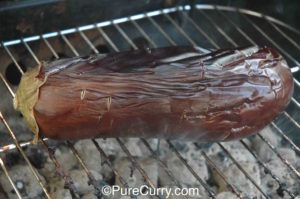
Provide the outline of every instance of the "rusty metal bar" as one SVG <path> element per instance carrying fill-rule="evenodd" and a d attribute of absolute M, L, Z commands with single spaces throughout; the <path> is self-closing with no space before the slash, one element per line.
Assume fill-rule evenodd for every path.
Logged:
<path fill-rule="evenodd" d="M 151 17 L 146 14 L 148 13 L 145 13 L 145 15 L 147 18 L 152 24 L 153 25 L 157 28 L 157 29 L 168 41 L 171 45 L 176 46 L 176 44 L 173 39 L 171 39 L 169 35 L 162 29 L 160 25 L 157 24 L 157 22 L 155 22 L 155 20 L 151 18 Z"/>
<path fill-rule="evenodd" d="M 132 41 L 129 37 L 123 30 L 119 25 L 113 22 L 112 23 L 113 25 L 125 39 L 135 51 L 136 50 L 138 49 L 137 47 Z"/>
<path fill-rule="evenodd" d="M 99 52 L 93 44 L 88 38 L 83 31 L 79 31 L 78 27 L 77 29 L 77 33 L 78 31 L 80 35 L 89 46 L 94 52 L 94 53 L 99 54 Z"/>
<path fill-rule="evenodd" d="M 9 85 L 9 84 L 1 73 L 0 72 L 0 77 L 3 82 L 7 88 L 9 92 L 12 96 L 14 99 L 15 95 L 13 91 Z"/>
<path fill-rule="evenodd" d="M 129 151 L 125 145 L 120 139 L 121 138 L 116 138 L 117 141 L 121 147 L 121 148 L 129 158 L 134 168 L 138 169 L 138 170 L 141 174 L 145 180 L 148 185 L 153 189 L 157 188 L 155 186 L 145 171 L 132 155 Z M 159 196 L 158 196 L 159 198 L 161 197 Z"/>
<path fill-rule="evenodd" d="M 279 153 L 276 147 L 271 144 L 267 139 L 266 141 L 266 138 L 259 133 L 257 134 L 269 147 L 280 159 L 296 176 L 300 179 L 300 174 L 294 166 L 284 157 Z"/>
<path fill-rule="evenodd" d="M 73 46 L 67 38 L 66 36 L 60 33 L 59 34 L 62 38 L 64 41 L 68 46 L 74 54 L 75 56 L 79 56 L 79 53 L 78 52 Z"/>
<path fill-rule="evenodd" d="M 259 191 L 260 192 L 266 197 L 264 198 L 270 198 L 262 189 L 255 181 L 247 172 L 238 162 L 225 147 L 220 143 L 217 144 L 222 148 L 222 149 L 234 163 L 239 169 L 246 177 L 248 179 L 252 182 L 252 183 Z"/>
<path fill-rule="evenodd" d="M 52 46 L 47 39 L 42 36 L 40 36 L 46 45 L 50 50 L 52 54 L 53 54 L 56 59 L 60 58 L 59 57 L 58 55 Z"/>
<path fill-rule="evenodd" d="M 100 146 L 96 140 L 94 139 L 92 139 L 92 141 L 99 152 L 101 156 L 101 158 L 103 157 L 105 161 L 112 170 L 116 178 L 119 179 L 120 183 L 124 186 L 122 187 L 129 188 L 128 184 L 125 180 L 120 174 L 118 170 L 115 169 L 113 164 L 110 160 L 109 158 L 104 151 Z M 136 199 L 137 197 L 135 195 L 131 195 L 131 197 L 132 199 Z"/>
<path fill-rule="evenodd" d="M 135 20 L 133 20 L 129 17 L 130 22 L 134 25 L 137 30 L 146 38 L 148 42 L 150 42 L 153 47 L 156 48 L 157 46 L 152 40 L 149 36 L 140 26 Z"/>
<path fill-rule="evenodd" d="M 24 73 L 21 67 L 12 54 L 8 48 L 8 47 L 3 45 L 3 41 L 2 44 L 2 45 L 4 49 L 9 56 L 12 61 L 13 61 L 15 65 L 22 75 L 24 74 Z"/>
<path fill-rule="evenodd" d="M 108 36 L 102 28 L 98 27 L 97 28 L 97 29 L 101 35 L 106 41 L 106 42 L 110 44 L 110 46 L 115 50 L 113 51 L 119 52 L 119 50 L 116 46 Z"/>
<path fill-rule="evenodd" d="M 287 57 L 292 61 L 298 66 L 300 65 L 300 63 L 294 58 L 286 51 L 283 49 L 272 39 L 258 26 L 254 23 L 253 23 L 251 19 L 245 15 L 241 13 L 239 14 L 248 22 L 262 35 L 270 42 Z"/>
<path fill-rule="evenodd" d="M 213 47 L 218 48 L 216 49 L 220 48 L 219 45 L 218 45 L 213 41 L 211 37 L 209 37 L 207 33 L 204 31 L 203 30 L 199 25 L 195 23 L 193 19 L 192 19 L 184 12 L 183 11 L 183 15 L 197 30 L 197 31 L 205 37 Z"/>
<path fill-rule="evenodd" d="M 255 158 L 259 165 L 263 167 L 266 174 L 270 174 L 273 179 L 277 182 L 282 189 L 283 190 L 287 193 L 293 198 L 296 196 L 291 192 L 285 188 L 284 184 L 281 182 L 280 181 L 280 180 L 268 167 L 265 163 L 261 161 L 257 154 L 252 150 L 251 149 L 243 140 L 240 140 L 240 141 L 244 147 L 248 150 L 251 155 Z"/>
<path fill-rule="evenodd" d="M 225 175 L 215 164 L 206 154 L 204 151 L 201 151 L 201 153 L 204 157 L 208 163 L 218 174 L 231 189 L 239 198 L 243 199 L 244 197 L 242 195 L 233 184 L 230 183 L 228 179 Z"/>
<path fill-rule="evenodd" d="M 50 148 L 43 139 L 39 139 L 39 140 L 42 144 L 48 154 L 54 165 L 56 169 L 56 173 L 64 179 L 66 187 L 68 188 L 72 197 L 72 199 L 79 199 L 80 197 L 80 196 L 77 189 L 74 184 L 73 180 L 69 174 L 65 173 L 63 169 L 58 161 L 55 156 L 55 150 L 51 149 Z"/>
<path fill-rule="evenodd" d="M 168 13 L 163 13 L 164 15 L 176 28 L 189 42 L 190 43 L 194 46 L 196 46 L 196 44 L 184 30 L 170 17 Z"/>
<path fill-rule="evenodd" d="M 178 151 L 174 145 L 168 140 L 166 142 L 168 143 L 171 149 L 176 155 L 184 164 L 187 168 L 199 182 L 209 194 L 211 196 L 209 197 L 215 198 L 216 195 L 213 190 L 212 191 L 203 179 L 201 179 L 201 178 L 192 168 L 182 156 Z"/>
<path fill-rule="evenodd" d="M 199 13 L 207 19 L 214 27 L 217 31 L 225 37 L 227 41 L 231 43 L 234 47 L 238 47 L 237 43 L 236 43 L 226 34 L 224 30 L 217 25 L 206 13 L 201 10 L 199 10 Z"/>
<path fill-rule="evenodd" d="M 153 158 L 155 158 L 158 163 L 160 164 L 167 174 L 175 184 L 177 187 L 182 188 L 182 185 L 180 183 L 175 177 L 171 171 L 166 164 L 167 163 L 165 163 L 161 160 L 157 154 L 151 147 L 147 141 L 143 138 L 141 138 L 141 140 L 146 147 L 151 153 Z M 185 198 L 188 198 L 186 195 Z"/>
<path fill-rule="evenodd" d="M 286 135 L 274 122 L 271 122 L 271 124 L 284 139 L 290 143 L 292 147 L 299 156 L 300 154 L 300 148 L 287 136 Z"/>
<path fill-rule="evenodd" d="M 22 148 L 19 143 L 19 142 L 16 137 L 14 132 L 11 129 L 9 125 L 5 119 L 1 112 L 0 113 L 0 119 L 6 127 L 16 146 L 23 157 L 28 165 L 31 171 L 37 180 L 43 191 L 48 199 L 51 199 L 51 197 L 47 189 L 45 184 L 42 181 L 37 171 L 33 166 Z"/>
<path fill-rule="evenodd" d="M 90 171 L 87 167 L 85 163 L 82 159 L 78 153 L 78 152 L 70 141 L 66 141 L 66 142 L 68 146 L 71 150 L 73 154 L 76 158 L 84 170 L 88 177 L 89 181 L 88 183 L 91 183 L 93 186 L 95 190 L 94 194 L 100 199 L 103 197 L 105 197 L 102 193 L 102 186 L 99 184 Z"/>
<path fill-rule="evenodd" d="M 2 158 L 1 157 L 0 155 L 0 164 L 2 168 L 4 173 L 8 179 L 14 190 L 16 194 L 19 199 L 22 199 L 22 197 L 18 189 L 12 179 L 9 173 L 8 172 L 7 168 Z"/>

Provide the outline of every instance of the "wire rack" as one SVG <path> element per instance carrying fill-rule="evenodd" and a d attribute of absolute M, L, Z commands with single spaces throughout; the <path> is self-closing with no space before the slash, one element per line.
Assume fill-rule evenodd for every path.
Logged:
<path fill-rule="evenodd" d="M 172 45 L 187 44 L 209 48 L 237 47 L 239 45 L 248 45 L 267 44 L 279 50 L 287 60 L 293 73 L 297 73 L 299 69 L 299 42 L 300 31 L 274 18 L 252 11 L 230 7 L 210 5 L 197 5 L 193 6 L 186 5 L 149 12 L 127 17 L 69 29 L 1 43 L 0 50 L 8 55 L 20 72 L 24 72 L 16 57 L 10 48 L 14 46 L 23 46 L 38 65 L 41 60 L 30 46 L 34 41 L 43 43 L 55 58 L 59 58 L 59 54 L 51 44 L 50 38 L 59 38 L 63 40 L 75 57 L 83 53 L 67 38 L 78 33 L 87 47 L 85 53 L 100 53 L 86 33 L 91 30 L 96 31 L 105 41 L 110 48 L 117 52 L 129 47 L 135 50 L 139 47 L 132 38 L 135 33 L 144 37 L 152 47 L 159 47 L 163 45 Z M 15 134 L 9 125 L 6 118 L 0 111 L 0 117 L 14 143 L 0 147 L 0 153 L 9 151 L 17 148 L 44 192 L 46 198 L 52 198 L 40 176 L 24 151 L 25 146 L 31 146 L 30 142 L 19 142 Z M 294 134 L 300 132 L 299 121 L 300 97 L 297 93 L 300 88 L 300 82 L 294 77 L 295 87 L 295 93 L 289 106 L 291 111 L 284 111 L 280 117 L 288 123 Z M 65 182 L 73 198 L 80 198 L 73 181 L 68 172 L 63 170 L 61 166 L 62 162 L 58 162 L 52 150 L 48 145 L 46 138 L 38 141 L 43 147 L 55 166 L 58 173 Z M 278 183 L 280 188 L 291 198 L 298 197 L 284 185 L 286 183 L 281 179 L 268 166 L 247 144 L 244 140 L 240 140 L 241 144 L 251 153 L 261 167 Z M 209 184 L 198 175 L 197 171 L 192 168 L 172 142 L 167 140 L 167 144 L 174 153 L 203 187 L 211 198 L 215 198 L 216 194 L 211 188 Z M 207 163 L 226 183 L 229 191 L 235 193 L 237 197 L 244 198 L 243 194 L 232 181 L 203 150 L 201 153 Z M 82 167 L 95 190 L 95 194 L 98 198 L 102 198 L 101 187 L 76 149 L 71 142 L 66 141 L 67 145 Z M 264 198 L 270 198 L 269 194 L 261 187 L 225 147 L 222 143 L 218 143 L 219 147 L 257 189 Z M 300 173 L 277 149 L 264 135 L 258 134 L 259 138 L 271 149 L 296 178 L 300 180 Z M 130 152 L 121 139 L 115 139 L 133 164 L 141 174 L 149 187 L 155 188 L 154 184 L 145 171 Z M 124 187 L 128 187 L 127 182 L 122 177 L 96 139 L 90 139 L 99 153 L 110 167 L 116 177 Z M 300 155 L 300 149 L 288 135 L 285 127 L 275 120 L 270 125 L 274 127 L 274 132 L 285 140 L 296 153 Z M 140 139 L 159 164 L 168 174 L 178 187 L 182 186 L 168 167 L 145 139 Z M 9 182 L 19 198 L 22 197 L 4 161 L 0 155 L 0 164 Z M 1 73 L 1 79 L 13 98 L 15 94 L 11 85 Z M 214 34 L 208 33 L 201 20 L 214 31 L 221 36 L 221 39 L 215 39 Z M 248 24 L 244 27 L 230 17 L 236 14 L 243 24 Z M 260 25 L 265 22 L 272 30 L 272 34 L 265 32 L 266 28 Z M 110 28 L 121 36 L 117 37 L 108 30 Z M 185 20 L 186 24 L 181 23 L 176 14 L 180 14 L 180 18 Z M 278 38 L 284 41 L 285 46 L 276 42 Z M 165 26 L 171 28 L 172 32 L 167 32 Z M 238 36 L 231 36 L 233 30 Z M 215 18 L 216 13 L 220 18 Z M 125 42 L 119 42 L 120 38 Z"/>

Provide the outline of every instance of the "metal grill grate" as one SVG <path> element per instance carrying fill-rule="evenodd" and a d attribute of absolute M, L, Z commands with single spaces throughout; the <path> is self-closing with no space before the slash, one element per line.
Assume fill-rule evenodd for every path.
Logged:
<path fill-rule="evenodd" d="M 132 38 L 132 34 L 138 34 L 144 37 L 152 47 L 158 47 L 165 44 L 170 45 L 184 44 L 197 45 L 209 48 L 237 47 L 243 41 L 253 45 L 265 43 L 278 49 L 287 59 L 293 73 L 299 72 L 299 57 L 282 46 L 260 26 L 257 20 L 267 23 L 272 27 L 276 35 L 280 36 L 289 44 L 299 51 L 299 42 L 296 41 L 300 34 L 300 31 L 286 24 L 271 17 L 247 10 L 221 6 L 203 5 L 196 5 L 194 9 L 190 6 L 182 6 L 145 13 L 128 17 L 70 29 L 12 41 L 2 42 L 0 50 L 8 55 L 22 75 L 23 70 L 10 48 L 16 46 L 23 46 L 38 65 L 41 60 L 30 46 L 32 42 L 42 42 L 55 58 L 59 58 L 59 54 L 52 45 L 50 39 L 59 38 L 68 46 L 68 50 L 75 56 L 91 52 L 100 53 L 92 39 L 88 37 L 87 31 L 98 31 L 99 36 L 108 44 L 111 49 L 117 52 L 126 48 L 138 49 L 138 45 Z M 293 111 L 285 111 L 280 117 L 280 121 L 275 120 L 270 124 L 275 128 L 275 133 L 280 135 L 299 156 L 300 150 L 285 131 L 284 126 L 280 124 L 284 121 L 290 124 L 292 130 L 299 133 L 299 114 L 300 110 L 299 97 L 295 91 L 291 104 Z M 20 143 L 8 123 L 4 115 L 0 111 L 0 117 L 14 143 L 0 147 L 0 153 L 9 151 L 17 148 L 23 157 L 45 194 L 46 198 L 51 198 L 46 186 L 23 150 L 25 146 L 31 146 L 30 142 Z M 47 139 L 40 139 L 40 143 L 53 162 L 58 173 L 65 182 L 73 198 L 80 198 L 73 181 L 68 172 L 63 170 L 61 166 L 62 162 L 58 162 L 52 150 L 47 143 Z M 285 182 L 279 178 L 277 173 L 273 172 L 263 160 L 247 145 L 245 141 L 241 139 L 240 143 L 251 153 L 258 163 L 279 185 L 282 190 L 292 198 L 297 196 L 285 186 Z M 197 171 L 192 168 L 181 154 L 172 141 L 166 141 L 170 148 L 178 158 L 187 168 L 203 187 L 211 198 L 215 198 L 216 194 L 207 182 L 199 176 Z M 218 173 L 228 186 L 228 190 L 236 194 L 238 198 L 243 198 L 248 193 L 242 193 L 232 181 L 202 149 L 201 153 L 212 170 Z M 102 198 L 101 187 L 71 142 L 67 141 L 67 145 L 82 167 L 95 190 L 95 194 L 98 198 Z M 224 147 L 222 143 L 217 143 L 221 149 L 265 198 L 270 198 L 269 194 L 260 186 L 234 157 L 229 150 Z M 258 134 L 259 138 L 269 146 L 282 162 L 299 181 L 300 171 L 284 157 L 270 141 L 262 135 Z M 135 167 L 141 174 L 149 187 L 155 187 L 144 169 L 135 159 L 121 139 L 115 139 Z M 161 167 L 175 183 L 176 187 L 182 187 L 181 183 L 175 177 L 168 167 L 151 147 L 147 140 L 140 139 Z M 102 149 L 97 140 L 93 139 L 91 141 L 105 162 L 111 167 L 115 176 L 125 188 L 129 184 L 123 179 L 118 170 L 115 169 L 106 152 Z M 254 33 L 260 35 L 260 41 L 249 34 L 230 17 L 231 14 L 239 15 L 239 19 L 247 23 Z M 9 182 L 19 198 L 23 198 L 9 174 L 9 170 L 0 155 L 0 163 Z M 200 25 L 199 19 L 206 20 L 206 25 L 222 37 L 221 41 L 215 38 Z M 85 46 L 75 45 L 69 38 L 77 34 L 81 37 Z M 4 75 L 0 74 L 1 79 L 13 98 L 14 92 Z M 181 24 L 175 16 L 180 14 L 187 24 Z M 294 77 L 296 91 L 300 89 L 300 82 Z M 215 13 L 222 17 L 222 26 L 216 19 Z M 188 14 L 193 10 L 198 19 Z M 232 38 L 231 31 L 235 31 L 237 36 Z M 176 39 L 175 34 L 180 36 L 183 40 Z M 168 25 L 172 32 L 165 31 Z M 117 38 L 116 34 L 122 36 Z"/>

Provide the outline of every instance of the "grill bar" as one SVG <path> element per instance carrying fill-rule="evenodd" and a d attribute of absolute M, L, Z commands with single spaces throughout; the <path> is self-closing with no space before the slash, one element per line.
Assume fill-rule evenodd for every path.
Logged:
<path fill-rule="evenodd" d="M 104 158 L 105 162 L 107 163 L 114 173 L 115 176 L 125 188 L 129 188 L 128 184 L 125 180 L 120 174 L 119 171 L 114 168 L 113 163 L 112 163 L 107 155 L 95 139 L 92 139 L 92 141 L 99 152 L 100 152 L 101 158 Z M 136 199 L 136 196 L 132 195 L 131 197 L 132 199 Z"/>
<path fill-rule="evenodd" d="M 205 12 L 201 10 L 199 10 L 199 13 L 207 19 L 214 27 L 219 33 L 223 35 L 226 40 L 231 43 L 234 47 L 238 47 L 238 45 L 224 32 L 226 31 L 222 31 L 224 30 L 220 28 Z"/>
<path fill-rule="evenodd" d="M 265 173 L 269 174 L 278 184 L 281 188 L 283 190 L 287 193 L 293 198 L 296 196 L 293 193 L 286 189 L 284 185 L 279 179 L 268 167 L 265 163 L 261 161 L 257 154 L 252 150 L 250 148 L 243 140 L 240 140 L 240 141 L 244 147 L 248 150 L 257 161 L 259 165 L 261 165 L 264 169 Z"/>
<path fill-rule="evenodd" d="M 299 62 L 288 53 L 284 50 L 272 39 L 259 27 L 254 23 L 253 22 L 251 19 L 243 14 L 240 15 L 247 21 L 259 32 L 270 42 L 287 57 L 292 61 L 298 66 L 300 65 Z"/>
<path fill-rule="evenodd" d="M 22 148 L 19 143 L 19 142 L 16 137 L 14 132 L 11 129 L 9 125 L 5 119 L 1 112 L 0 113 L 0 119 L 3 123 L 7 129 L 16 146 L 23 157 L 28 165 L 31 171 L 35 177 L 42 189 L 48 199 L 51 199 L 51 197 L 47 189 L 45 184 L 42 181 L 37 171 L 33 166 Z"/>
<path fill-rule="evenodd" d="M 52 46 L 47 39 L 42 36 L 41 37 L 42 39 L 46 45 L 50 50 L 52 54 L 53 54 L 56 59 L 60 58 L 59 57 L 55 50 L 54 50 Z"/>
<path fill-rule="evenodd" d="M 215 194 L 213 190 L 210 189 L 206 182 L 202 179 L 201 178 L 192 168 L 182 156 L 173 144 L 168 140 L 166 142 L 169 144 L 170 148 L 176 155 L 184 164 L 188 169 L 194 176 L 205 189 L 208 193 L 209 193 L 210 197 L 215 198 Z"/>
<path fill-rule="evenodd" d="M 177 187 L 182 188 L 182 186 L 178 180 L 174 177 L 174 175 L 165 163 L 161 160 L 157 154 L 151 147 L 147 141 L 145 139 L 141 138 L 141 140 L 148 150 L 151 152 L 152 156 L 153 157 L 155 158 L 158 163 L 159 161 L 159 163 L 166 172 L 167 174 L 176 185 Z M 185 198 L 188 198 L 186 195 Z"/>
<path fill-rule="evenodd" d="M 71 150 L 73 154 L 76 158 L 84 170 L 87 175 L 89 180 L 88 184 L 92 184 L 95 190 L 94 194 L 96 195 L 98 199 L 100 199 L 105 196 L 102 195 L 102 187 L 96 180 L 88 168 L 85 163 L 82 159 L 78 153 L 78 151 L 74 148 L 73 144 L 69 141 L 68 141 L 66 142 L 68 146 Z"/>
<path fill-rule="evenodd" d="M 168 13 L 164 13 L 164 15 L 176 28 L 189 42 L 190 43 L 194 46 L 196 46 L 196 44 L 188 35 L 174 20 L 170 17 Z"/>
<path fill-rule="evenodd" d="M 216 171 L 218 174 L 223 180 L 231 189 L 231 191 L 235 193 L 238 197 L 242 199 L 243 197 L 242 195 L 233 184 L 230 183 L 228 178 L 225 175 L 216 165 L 206 154 L 204 151 L 201 151 L 201 153 L 204 157 L 208 163 L 210 166 L 211 164 L 212 169 Z"/>
<path fill-rule="evenodd" d="M 283 138 L 290 143 L 293 149 L 298 155 L 300 154 L 300 150 L 298 146 L 293 142 L 291 141 L 289 137 L 287 137 L 281 129 L 273 122 L 271 123 L 272 125 Z"/>
<path fill-rule="evenodd" d="M 18 198 L 21 199 L 22 199 L 22 197 L 18 189 L 12 179 L 9 173 L 8 172 L 7 168 L 2 158 L 1 157 L 0 155 L 0 164 L 3 170 L 3 171 L 8 179 L 15 192 L 16 193 Z"/>
<path fill-rule="evenodd" d="M 119 52 L 119 50 L 116 46 L 111 40 L 108 36 L 104 31 L 102 28 L 98 27 L 97 28 L 97 29 L 105 40 L 108 41 L 106 42 L 110 44 L 110 46 L 115 50 L 113 51 Z"/>
<path fill-rule="evenodd" d="M 227 155 L 234 163 L 242 172 L 252 183 L 259 191 L 260 192 L 264 195 L 264 197 L 269 199 L 270 198 L 262 189 L 255 181 L 247 172 L 238 162 L 225 147 L 220 143 L 218 143 L 218 144 Z"/>
<path fill-rule="evenodd" d="M 112 23 L 113 25 L 125 39 L 135 51 L 136 50 L 138 49 L 136 45 L 133 43 L 129 37 L 123 30 L 119 25 L 113 22 Z"/>
<path fill-rule="evenodd" d="M 153 24 L 151 25 L 154 25 L 158 30 L 168 41 L 171 45 L 176 46 L 176 44 L 164 30 L 159 26 L 157 22 L 155 22 L 155 20 L 150 17 L 146 14 L 147 19 Z"/>
<path fill-rule="evenodd" d="M 300 174 L 294 166 L 285 158 L 278 152 L 277 148 L 270 143 L 266 138 L 259 133 L 257 134 L 269 147 L 280 159 L 296 176 L 300 179 Z"/>
<path fill-rule="evenodd" d="M 77 28 L 77 33 L 78 31 L 80 35 L 89 46 L 96 54 L 99 54 L 99 52 L 96 48 L 88 38 L 83 31 L 79 31 Z"/>
<path fill-rule="evenodd" d="M 24 73 L 21 67 L 17 61 L 16 61 L 14 57 L 9 50 L 7 46 L 3 45 L 3 42 L 2 45 L 4 48 L 4 49 L 14 63 L 15 65 L 22 75 L 24 74 Z"/>
<path fill-rule="evenodd" d="M 150 42 L 153 47 L 156 48 L 157 46 L 150 38 L 146 32 L 142 29 L 138 23 L 130 18 L 129 19 L 130 21 L 135 27 L 143 36 L 144 37 L 146 38 L 148 42 Z"/>
<path fill-rule="evenodd" d="M 300 50 L 300 48 L 299 43 L 298 45 L 296 41 L 295 41 L 280 29 L 276 24 L 266 19 L 265 20 L 275 29 L 284 37 L 299 50 Z"/>
<path fill-rule="evenodd" d="M 138 170 L 145 180 L 148 185 L 153 189 L 155 189 L 155 186 L 145 171 L 132 155 L 127 148 L 123 142 L 118 138 L 116 138 L 117 142 L 118 142 L 122 149 L 129 158 L 132 163 L 133 168 L 136 169 L 134 168 L 138 169 Z M 158 196 L 156 197 L 161 198 L 161 196 Z"/>
<path fill-rule="evenodd" d="M 56 173 L 62 177 L 65 182 L 65 186 L 68 188 L 73 199 L 79 199 L 80 197 L 80 195 L 78 193 L 77 189 L 74 184 L 74 182 L 70 175 L 66 173 L 65 172 L 58 161 L 55 156 L 55 149 L 51 149 L 43 139 L 39 139 L 39 140 L 42 144 L 48 154 L 48 155 L 52 161 L 56 169 Z"/>
<path fill-rule="evenodd" d="M 77 51 L 70 42 L 65 35 L 64 35 L 60 33 L 60 35 L 64 41 L 68 46 L 74 54 L 75 56 L 79 56 L 79 53 Z"/>

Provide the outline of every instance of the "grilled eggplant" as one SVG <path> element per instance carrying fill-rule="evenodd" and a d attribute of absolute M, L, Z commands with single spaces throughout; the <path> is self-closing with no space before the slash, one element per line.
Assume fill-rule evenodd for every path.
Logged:
<path fill-rule="evenodd" d="M 254 133 L 261 129 L 269 123 L 284 110 L 291 98 L 293 91 L 293 78 L 285 60 L 276 50 L 265 47 L 252 47 L 205 52 L 199 48 L 190 46 L 179 46 L 154 49 L 148 49 L 122 52 L 103 55 L 95 55 L 62 59 L 50 62 L 44 62 L 23 76 L 14 100 L 15 108 L 23 113 L 29 127 L 36 135 L 40 134 L 53 139 L 81 139 L 95 137 L 131 137 L 181 139 L 200 141 L 221 141 L 241 138 Z"/>

